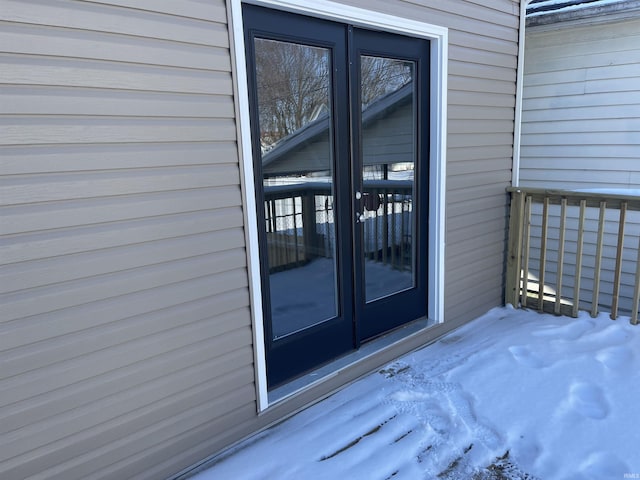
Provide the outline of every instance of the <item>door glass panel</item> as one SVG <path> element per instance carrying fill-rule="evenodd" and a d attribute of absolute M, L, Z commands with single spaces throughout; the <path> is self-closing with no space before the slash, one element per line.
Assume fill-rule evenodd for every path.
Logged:
<path fill-rule="evenodd" d="M 416 164 L 415 63 L 406 61 L 372 56 L 361 56 L 361 100 L 362 116 L 361 135 L 363 188 L 360 207 L 361 211 L 360 220 L 362 231 L 362 249 L 365 283 L 365 297 L 368 302 L 414 287 L 415 282 L 415 246 L 414 235 L 416 223 L 414 204 L 414 175 Z"/>
<path fill-rule="evenodd" d="M 338 316 L 336 252 L 336 233 L 334 219 L 334 177 L 331 138 L 332 124 L 330 102 L 330 53 L 328 49 L 265 39 L 255 39 L 255 58 L 264 198 L 265 229 L 267 248 L 272 331 L 274 340 Z"/>

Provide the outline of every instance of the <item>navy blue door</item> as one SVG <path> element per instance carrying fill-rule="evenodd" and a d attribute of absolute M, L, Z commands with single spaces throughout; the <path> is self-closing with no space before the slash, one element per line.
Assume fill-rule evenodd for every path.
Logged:
<path fill-rule="evenodd" d="M 426 235 L 428 146 L 418 133 L 428 131 L 428 41 L 359 29 L 344 24 L 253 6 L 243 7 L 250 100 L 253 155 L 260 253 L 268 385 L 273 387 L 359 347 L 360 343 L 409 321 L 426 315 Z"/>
<path fill-rule="evenodd" d="M 358 340 L 364 341 L 410 321 L 426 315 L 428 197 L 429 117 L 429 42 L 391 34 L 353 28 L 350 56 L 352 77 L 351 114 L 353 136 L 351 140 L 356 216 L 354 243 L 356 329 Z"/>

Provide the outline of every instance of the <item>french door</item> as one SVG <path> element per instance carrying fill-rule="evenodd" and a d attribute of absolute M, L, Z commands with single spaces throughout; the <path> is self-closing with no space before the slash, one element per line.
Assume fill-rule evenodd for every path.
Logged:
<path fill-rule="evenodd" d="M 428 194 L 429 44 L 426 40 L 367 30 L 344 24 L 248 5 L 243 7 L 254 163 L 268 385 L 272 387 L 359 347 L 361 343 L 426 314 Z"/>

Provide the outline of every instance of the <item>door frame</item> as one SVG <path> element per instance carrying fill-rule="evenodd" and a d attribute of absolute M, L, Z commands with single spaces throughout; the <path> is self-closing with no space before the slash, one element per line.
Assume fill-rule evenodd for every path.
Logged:
<path fill-rule="evenodd" d="M 429 139 L 431 146 L 429 166 L 428 284 L 427 315 L 431 323 L 442 323 L 444 319 L 444 259 L 445 237 L 445 191 L 446 169 L 448 28 L 346 5 L 327 0 L 315 0 L 311 6 L 307 0 L 227 0 L 227 11 L 231 43 L 233 82 L 243 202 L 245 221 L 245 236 L 252 322 L 257 410 L 261 413 L 270 406 L 267 386 L 265 336 L 263 324 L 260 256 L 254 182 L 253 158 L 248 95 L 249 87 L 245 59 L 244 32 L 242 18 L 242 3 L 252 4 L 359 26 L 366 28 L 428 39 L 431 45 L 430 92 L 431 107 Z"/>

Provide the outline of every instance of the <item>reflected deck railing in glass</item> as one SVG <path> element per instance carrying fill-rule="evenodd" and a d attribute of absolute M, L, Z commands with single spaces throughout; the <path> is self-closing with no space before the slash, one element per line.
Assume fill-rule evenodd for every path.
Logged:
<path fill-rule="evenodd" d="M 330 184 L 326 182 L 303 182 L 284 185 L 264 186 L 265 203 L 264 201 L 268 253 L 271 273 L 301 266 L 316 258 L 334 256 L 335 246 L 334 200 Z M 413 228 L 411 219 L 413 182 L 409 180 L 365 180 L 361 199 L 363 232 L 363 246 L 366 259 L 388 265 L 399 270 L 411 270 L 412 248 L 411 236 Z"/>

